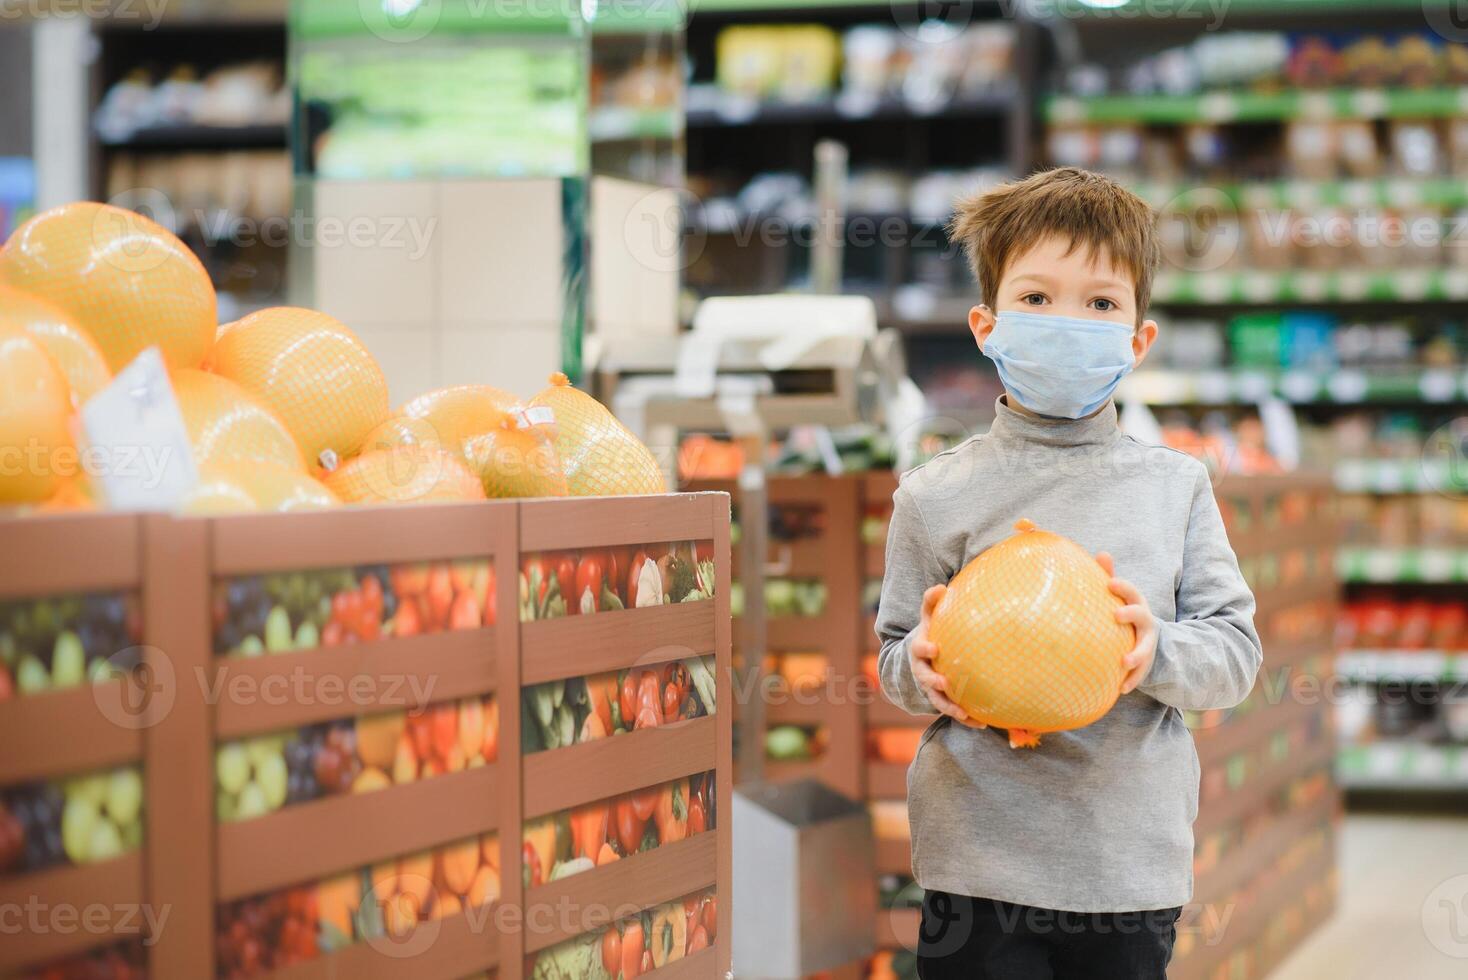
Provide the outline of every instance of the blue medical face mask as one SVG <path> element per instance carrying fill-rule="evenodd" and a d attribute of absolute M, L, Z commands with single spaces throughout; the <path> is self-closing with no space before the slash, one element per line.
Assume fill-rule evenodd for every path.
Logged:
<path fill-rule="evenodd" d="M 1006 390 L 1026 409 L 1044 416 L 1077 419 L 1092 414 L 1106 403 L 1122 378 L 1136 366 L 1132 346 L 1133 328 L 1127 324 L 1103 320 L 1009 311 L 998 313 L 995 326 L 981 349 L 995 363 Z"/>

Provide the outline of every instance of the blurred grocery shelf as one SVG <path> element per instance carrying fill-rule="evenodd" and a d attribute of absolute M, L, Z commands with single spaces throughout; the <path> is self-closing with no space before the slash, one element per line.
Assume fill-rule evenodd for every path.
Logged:
<path fill-rule="evenodd" d="M 1449 118 L 1468 113 L 1468 87 L 1410 90 L 1341 88 L 1326 91 L 1216 92 L 1185 95 L 1111 95 L 1080 98 L 1063 95 L 1049 99 L 1044 106 L 1045 119 L 1053 123 L 1086 123 L 1131 122 L 1150 124 L 1222 123 L 1301 120 L 1421 118 Z"/>
<path fill-rule="evenodd" d="M 1188 371 L 1161 369 L 1142 370 L 1125 378 L 1120 389 L 1123 399 L 1135 399 L 1154 405 L 1206 405 L 1251 404 L 1272 396 L 1294 404 L 1322 403 L 1348 405 L 1373 403 L 1426 402 L 1437 404 L 1459 404 L 1468 399 L 1468 370 L 1404 368 L 1368 370 L 1342 367 L 1330 370 L 1272 370 L 1237 368 Z"/>
<path fill-rule="evenodd" d="M 1468 548 L 1397 548 L 1343 547 L 1337 555 L 1337 567 L 1342 579 L 1349 583 L 1416 583 L 1439 584 L 1468 582 Z"/>

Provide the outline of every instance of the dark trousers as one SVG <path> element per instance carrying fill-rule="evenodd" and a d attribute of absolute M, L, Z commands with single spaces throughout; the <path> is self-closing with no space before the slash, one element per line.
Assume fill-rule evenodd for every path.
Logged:
<path fill-rule="evenodd" d="M 919 976 L 924 980 L 1133 980 L 1165 980 L 1181 908 L 1121 913 L 1073 913 L 930 891 L 925 894 L 917 958 Z"/>

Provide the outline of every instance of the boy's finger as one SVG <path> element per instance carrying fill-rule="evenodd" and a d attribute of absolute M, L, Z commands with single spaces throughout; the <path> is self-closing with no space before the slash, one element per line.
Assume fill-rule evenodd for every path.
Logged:
<path fill-rule="evenodd" d="M 985 730 L 988 728 L 987 724 L 979 722 L 971 718 L 965 712 L 963 716 L 957 719 L 965 726 L 976 730 Z"/>
<path fill-rule="evenodd" d="M 1139 684 L 1141 680 L 1141 674 L 1140 667 L 1135 667 L 1130 669 L 1124 678 L 1121 689 L 1121 694 L 1127 694 L 1132 692 Z"/>
<path fill-rule="evenodd" d="M 1108 553 L 1103 551 L 1096 554 L 1096 559 L 1109 578 L 1113 577 L 1115 573 L 1113 557 Z"/>
<path fill-rule="evenodd" d="M 958 719 L 967 716 L 957 705 L 941 692 L 929 689 L 926 693 L 934 708 L 940 713 Z"/>
<path fill-rule="evenodd" d="M 938 651 L 936 645 L 932 641 L 926 640 L 914 640 L 911 646 L 911 650 L 914 657 L 924 661 L 932 661 L 936 656 Z"/>
<path fill-rule="evenodd" d="M 1116 619 L 1122 623 L 1129 623 L 1135 625 L 1141 624 L 1150 619 L 1151 614 L 1146 607 L 1136 604 L 1129 604 L 1118 608 L 1116 612 Z"/>
<path fill-rule="evenodd" d="M 1144 600 L 1136 586 L 1126 580 L 1113 577 L 1109 583 L 1110 590 L 1116 595 L 1124 600 L 1129 605 L 1142 605 Z"/>
<path fill-rule="evenodd" d="M 924 594 L 922 602 L 922 618 L 930 618 L 941 600 L 946 593 L 946 585 L 936 585 L 929 588 Z"/>

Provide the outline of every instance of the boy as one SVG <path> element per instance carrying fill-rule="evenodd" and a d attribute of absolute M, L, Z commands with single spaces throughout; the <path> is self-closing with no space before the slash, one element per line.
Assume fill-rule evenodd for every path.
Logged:
<path fill-rule="evenodd" d="M 1192 824 L 1197 812 L 1199 762 L 1181 710 L 1233 707 L 1248 694 L 1263 656 L 1252 621 L 1255 603 L 1230 549 L 1205 467 L 1181 452 L 1144 445 L 1120 434 L 1111 395 L 1119 379 L 1144 359 L 1158 331 L 1144 316 L 1158 254 L 1153 215 L 1144 202 L 1105 177 L 1070 168 L 1047 171 L 960 203 L 951 230 L 969 256 L 986 304 L 971 309 L 968 324 L 982 351 L 995 361 L 1005 389 L 992 428 L 905 475 L 896 491 L 878 621 L 881 683 L 887 697 L 910 713 L 942 715 L 925 733 L 908 777 L 914 875 L 927 891 L 918 959 L 920 977 L 1025 980 L 1162 980 L 1171 955 L 1176 921 L 1192 892 Z M 971 724 L 931 665 L 936 648 L 927 637 L 929 619 L 950 578 L 979 553 L 1007 537 L 1022 516 L 1093 551 L 1125 604 L 1116 616 L 1136 629 L 1136 647 L 1125 656 L 1121 696 L 1109 713 L 1085 729 L 1046 734 L 1037 749 L 1010 749 L 1006 734 Z"/>

